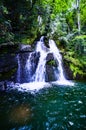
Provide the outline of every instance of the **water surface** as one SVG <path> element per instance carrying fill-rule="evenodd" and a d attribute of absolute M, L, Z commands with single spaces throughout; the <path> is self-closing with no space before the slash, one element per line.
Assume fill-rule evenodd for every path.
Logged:
<path fill-rule="evenodd" d="M 86 83 L 75 83 L 75 85 L 73 86 L 55 85 L 51 85 L 51 87 L 47 87 L 43 88 L 38 91 L 34 93 L 30 93 L 29 91 L 20 91 L 17 89 L 10 90 L 5 92 L 0 92 L 0 129 L 3 130 L 85 130 L 86 128 Z"/>

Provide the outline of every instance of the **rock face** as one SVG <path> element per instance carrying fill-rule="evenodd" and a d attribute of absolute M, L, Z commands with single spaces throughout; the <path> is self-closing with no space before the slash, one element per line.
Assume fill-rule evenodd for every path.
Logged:
<path fill-rule="evenodd" d="M 34 74 L 36 70 L 39 60 L 40 56 L 40 52 L 38 52 L 34 51 L 30 45 L 14 44 L 5 44 L 1 46 L 0 47 L 0 81 L 7 80 L 15 81 L 16 82 L 23 83 L 33 81 L 32 77 L 34 77 Z M 56 81 L 58 79 L 59 71 L 57 68 L 58 68 L 58 63 L 54 58 L 53 53 L 48 53 L 46 59 L 46 66 L 45 64 L 46 70 L 45 81 L 47 82 L 52 81 Z"/>
<path fill-rule="evenodd" d="M 31 74 L 32 76 L 35 72 L 39 61 L 40 53 L 38 52 L 33 52 L 31 55 L 31 61 L 30 59 L 31 63 Z"/>
<path fill-rule="evenodd" d="M 24 59 L 23 53 L 25 53 L 27 55 L 25 52 L 29 52 L 27 53 L 31 52 L 31 48 L 30 46 L 26 46 L 21 44 L 7 43 L 3 43 L 5 44 L 0 45 L 0 81 L 5 80 L 10 80 L 14 81 L 16 80 L 15 76 L 16 78 L 16 75 L 18 67 L 18 62 L 17 55 L 20 54 L 21 54 L 21 55 L 23 62 L 25 62 Z"/>
<path fill-rule="evenodd" d="M 38 53 L 40 52 L 28 52 L 24 53 L 19 53 L 18 55 L 18 59 L 16 59 L 20 62 L 18 64 L 18 68 L 19 70 L 17 72 L 17 80 L 15 81 L 22 83 L 27 83 L 31 81 L 31 77 L 32 77 L 36 70 L 39 59 L 40 54 Z"/>
<path fill-rule="evenodd" d="M 50 81 L 54 81 L 57 80 L 55 76 L 55 69 L 56 69 L 58 65 L 55 60 L 53 54 L 54 53 L 49 53 L 46 58 L 46 82 Z"/>
<path fill-rule="evenodd" d="M 65 76 L 67 80 L 73 80 L 73 73 L 70 69 L 70 65 L 68 61 L 64 60 L 63 64 L 64 68 L 64 70 Z"/>

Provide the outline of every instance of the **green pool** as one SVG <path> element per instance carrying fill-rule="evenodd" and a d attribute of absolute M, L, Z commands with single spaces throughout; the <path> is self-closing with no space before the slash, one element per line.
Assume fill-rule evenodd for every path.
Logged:
<path fill-rule="evenodd" d="M 43 88 L 38 91 L 34 93 L 32 93 L 24 91 L 18 91 L 18 89 L 6 91 L 7 92 L 0 92 L 0 130 L 85 130 L 86 128 L 86 83 L 75 83 L 75 85 L 74 86 L 54 85 L 53 85 L 50 87 Z"/>

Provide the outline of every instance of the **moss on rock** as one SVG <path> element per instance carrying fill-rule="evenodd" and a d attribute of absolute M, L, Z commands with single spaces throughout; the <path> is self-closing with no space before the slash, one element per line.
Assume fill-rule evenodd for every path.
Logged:
<path fill-rule="evenodd" d="M 47 62 L 47 66 L 48 65 L 52 66 L 57 67 L 56 61 L 54 60 L 50 60 Z"/>

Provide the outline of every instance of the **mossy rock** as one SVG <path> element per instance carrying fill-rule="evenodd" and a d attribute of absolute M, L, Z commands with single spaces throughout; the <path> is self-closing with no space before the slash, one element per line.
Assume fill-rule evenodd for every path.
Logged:
<path fill-rule="evenodd" d="M 45 64 L 52 66 L 57 67 L 57 64 L 55 60 L 50 60 Z"/>
<path fill-rule="evenodd" d="M 58 66 L 58 62 L 54 59 L 53 53 L 49 53 L 46 58 L 46 65 L 48 65 L 53 67 L 57 67 Z"/>

